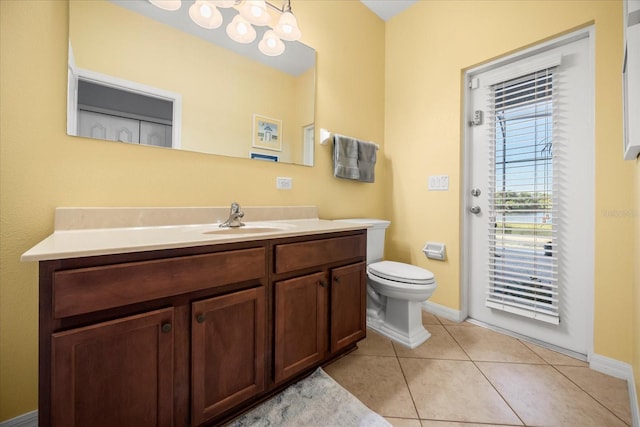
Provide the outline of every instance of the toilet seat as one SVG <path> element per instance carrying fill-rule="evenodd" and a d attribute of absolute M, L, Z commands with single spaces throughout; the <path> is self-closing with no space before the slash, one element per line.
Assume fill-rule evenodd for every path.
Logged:
<path fill-rule="evenodd" d="M 413 265 L 392 261 L 382 261 L 373 263 L 368 266 L 368 272 L 373 275 L 381 278 L 403 283 L 417 285 L 431 285 L 435 282 L 433 273 L 425 269 Z"/>

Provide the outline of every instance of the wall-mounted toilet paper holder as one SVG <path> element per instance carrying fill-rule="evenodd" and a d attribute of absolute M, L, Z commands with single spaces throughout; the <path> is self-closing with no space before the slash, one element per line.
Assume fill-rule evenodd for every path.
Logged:
<path fill-rule="evenodd" d="M 432 259 L 441 260 L 445 260 L 446 254 L 446 249 L 444 243 L 434 242 L 427 242 L 422 250 L 426 257 Z"/>

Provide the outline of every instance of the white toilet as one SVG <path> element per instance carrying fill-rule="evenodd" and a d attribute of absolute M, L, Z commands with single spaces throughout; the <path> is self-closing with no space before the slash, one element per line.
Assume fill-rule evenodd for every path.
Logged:
<path fill-rule="evenodd" d="M 428 339 L 431 335 L 422 325 L 421 303 L 429 298 L 437 287 L 433 274 L 429 271 L 419 267 L 403 263 L 391 261 L 383 261 L 385 232 L 391 222 L 384 220 L 363 218 L 340 220 L 372 225 L 367 231 L 367 326 L 379 333 L 410 348 L 415 348 Z"/>

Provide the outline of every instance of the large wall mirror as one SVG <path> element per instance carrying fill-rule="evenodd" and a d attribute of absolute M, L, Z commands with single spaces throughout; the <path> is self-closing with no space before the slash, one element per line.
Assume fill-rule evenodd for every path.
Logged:
<path fill-rule="evenodd" d="M 257 45 L 266 27 L 255 27 L 259 35 L 253 43 L 245 45 L 230 40 L 224 31 L 231 14 L 223 9 L 224 23 L 220 28 L 209 30 L 199 27 L 188 18 L 188 9 L 194 0 L 184 0 L 180 10 L 171 12 L 156 8 L 146 0 L 70 0 L 69 5 L 69 49 L 68 134 L 108 140 L 162 146 L 205 153 L 306 165 L 313 165 L 315 97 L 315 50 L 301 43 L 285 41 L 286 50 L 281 56 L 269 57 L 259 52 Z"/>

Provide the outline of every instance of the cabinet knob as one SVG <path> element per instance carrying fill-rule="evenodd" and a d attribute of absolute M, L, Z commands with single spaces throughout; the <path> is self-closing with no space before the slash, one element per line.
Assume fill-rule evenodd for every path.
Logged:
<path fill-rule="evenodd" d="M 201 313 L 196 316 L 196 321 L 199 323 L 204 323 L 206 319 L 206 316 L 202 313 Z"/>
<path fill-rule="evenodd" d="M 338 276 L 335 276 L 334 278 L 334 282 L 336 283 L 340 283 L 340 280 Z"/>
<path fill-rule="evenodd" d="M 319 281 L 320 285 L 324 288 L 326 288 L 328 286 L 328 282 L 325 280 L 323 279 Z"/>
<path fill-rule="evenodd" d="M 170 323 L 166 323 L 161 326 L 161 331 L 164 333 L 169 333 L 172 329 L 172 325 Z"/>

